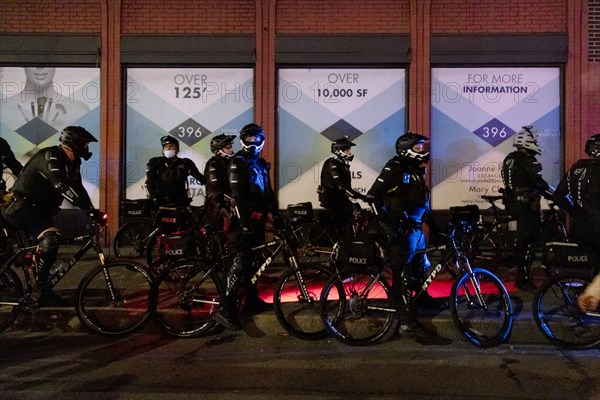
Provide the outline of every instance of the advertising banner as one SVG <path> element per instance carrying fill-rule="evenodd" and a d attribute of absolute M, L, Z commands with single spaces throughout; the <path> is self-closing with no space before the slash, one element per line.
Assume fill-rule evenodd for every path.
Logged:
<path fill-rule="evenodd" d="M 213 155 L 210 150 L 210 141 L 213 136 L 221 134 L 237 134 L 244 125 L 253 121 L 253 70 L 248 68 L 129 68 L 127 72 L 126 97 L 127 112 L 126 145 L 126 168 L 125 172 L 126 188 L 126 197 L 130 199 L 145 198 L 146 194 L 144 186 L 146 166 L 149 159 L 161 155 L 161 147 L 160 138 L 165 135 L 175 136 L 180 142 L 180 152 L 178 156 L 191 159 L 202 173 L 206 162 Z M 204 187 L 190 177 L 189 182 L 193 205 L 204 205 Z M 241 148 L 237 139 L 233 144 L 236 151 Z"/>
<path fill-rule="evenodd" d="M 502 186 L 501 165 L 505 157 L 515 149 L 512 144 L 513 136 L 530 124 L 544 150 L 538 158 L 543 168 L 542 175 L 549 184 L 556 186 L 561 178 L 561 101 L 559 68 L 433 68 L 432 72 L 431 105 L 431 146 L 432 208 L 437 209 L 447 209 L 452 206 L 474 204 L 486 206 L 480 195 L 497 195 Z"/>
<path fill-rule="evenodd" d="M 279 206 L 284 209 L 287 204 L 310 201 L 316 209 L 320 207 L 317 196 L 317 188 L 320 182 L 320 172 L 324 161 L 332 155 L 330 151 L 332 141 L 346 136 L 357 145 L 352 149 L 355 156 L 351 164 L 353 188 L 362 193 L 366 193 L 387 161 L 395 155 L 395 141 L 405 130 L 406 83 L 404 69 L 283 69 L 279 70 L 278 106 L 278 118 Z"/>
<path fill-rule="evenodd" d="M 24 165 L 40 148 L 58 145 L 61 131 L 68 125 L 82 126 L 100 140 L 100 117 L 99 113 L 100 97 L 99 68 L 20 67 L 0 67 L 0 137 L 7 141 L 18 160 Z M 93 154 L 91 159 L 82 163 L 81 171 L 84 184 L 95 206 L 99 205 L 100 164 L 99 160 L 100 148 L 99 143 L 90 143 L 90 149 Z M 15 178 L 7 168 L 2 173 L 9 189 L 12 185 Z M 64 201 L 63 207 L 67 208 L 71 205 Z"/>

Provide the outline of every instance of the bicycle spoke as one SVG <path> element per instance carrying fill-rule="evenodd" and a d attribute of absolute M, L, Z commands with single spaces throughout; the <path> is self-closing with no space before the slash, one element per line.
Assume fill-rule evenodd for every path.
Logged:
<path fill-rule="evenodd" d="M 539 329 L 552 343 L 561 347 L 573 349 L 585 349 L 600 345 L 600 317 L 582 313 L 577 304 L 577 299 L 591 280 L 587 274 L 574 271 L 566 271 L 556 276 L 549 278 L 539 289 L 534 300 L 534 318 Z"/>
<path fill-rule="evenodd" d="M 477 346 L 486 347 L 497 345 L 507 340 L 510 334 L 512 326 L 512 306 L 507 292 L 499 279 L 490 272 L 482 269 L 474 269 L 472 273 L 465 273 L 456 280 L 453 286 L 451 294 L 451 312 L 456 326 L 460 333 L 468 340 Z"/>
<path fill-rule="evenodd" d="M 390 331 L 396 311 L 389 296 L 389 286 L 385 280 L 377 279 L 369 273 L 357 271 L 349 271 L 333 277 L 327 283 L 321 298 L 321 311 L 327 328 L 334 337 L 343 342 L 353 345 L 363 345 L 375 343 L 385 337 Z"/>
<path fill-rule="evenodd" d="M 79 318 L 83 325 L 96 332 L 107 335 L 119 335 L 132 332 L 142 327 L 149 315 L 149 298 L 151 278 L 142 266 L 129 262 L 115 262 L 106 264 L 106 270 L 99 266 L 88 273 L 81 282 L 78 291 L 76 309 Z"/>
<path fill-rule="evenodd" d="M 218 278 L 212 273 L 206 272 L 209 268 L 198 263 L 182 262 L 164 273 L 157 281 L 153 290 L 153 315 L 156 322 L 165 332 L 177 337 L 195 337 L 210 332 L 216 325 L 212 318 L 213 314 L 217 312 L 219 307 L 219 295 Z"/>

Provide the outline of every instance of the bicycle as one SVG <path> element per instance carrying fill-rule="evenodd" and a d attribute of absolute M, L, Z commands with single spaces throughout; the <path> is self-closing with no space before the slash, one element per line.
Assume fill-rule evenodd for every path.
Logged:
<path fill-rule="evenodd" d="M 376 252 L 365 258 L 369 252 L 362 252 L 351 261 L 359 261 L 360 267 L 348 267 L 331 276 L 323 288 L 320 301 L 320 312 L 327 331 L 336 339 L 348 345 L 370 345 L 382 340 L 391 332 L 395 317 L 399 311 L 390 295 L 390 262 L 382 246 L 375 241 L 372 246 Z M 450 223 L 445 233 L 441 235 L 444 240 L 443 245 L 429 246 L 417 253 L 442 252 L 439 264 L 429 269 L 426 278 L 421 286 L 409 301 L 413 304 L 444 269 L 452 271 L 456 277 L 450 293 L 450 311 L 456 328 L 465 339 L 479 347 L 489 347 L 498 345 L 508 340 L 513 326 L 512 304 L 508 293 L 501 280 L 488 270 L 481 268 L 472 268 L 467 257 L 456 246 L 455 235 L 461 233 Z"/>
<path fill-rule="evenodd" d="M 114 253 L 118 257 L 144 257 L 147 264 L 155 273 L 160 273 L 155 268 L 161 264 L 158 237 L 164 234 L 170 234 L 178 232 L 189 232 L 193 234 L 200 230 L 204 207 L 161 207 L 153 213 L 147 208 L 142 211 L 138 211 L 139 205 L 135 204 L 127 208 L 127 203 L 123 202 L 122 207 L 126 213 L 141 213 L 139 217 L 128 221 L 120 227 L 114 237 L 113 246 Z"/>
<path fill-rule="evenodd" d="M 148 319 L 149 315 L 148 295 L 151 287 L 152 277 L 143 266 L 132 261 L 118 260 L 107 261 L 100 244 L 100 222 L 90 218 L 86 227 L 88 234 L 72 240 L 83 243 L 72 258 L 67 263 L 52 271 L 49 280 L 49 288 L 54 287 L 78 262 L 91 248 L 96 253 L 100 263 L 91 269 L 82 279 L 77 287 L 75 308 L 78 317 L 83 326 L 92 331 L 105 335 L 111 336 L 128 334 L 142 328 Z M 27 245 L 19 231 L 6 226 L 2 231 L 7 237 L 7 244 L 2 253 L 4 259 L 0 267 L 0 332 L 10 328 L 20 312 L 34 315 L 39 311 L 40 305 L 31 296 L 36 287 L 37 272 L 31 256 L 37 246 Z"/>
<path fill-rule="evenodd" d="M 292 231 L 292 246 L 296 249 L 297 253 L 298 261 L 302 264 L 310 262 L 325 262 L 330 259 L 335 241 L 335 236 L 331 222 L 331 216 L 329 210 L 323 210 L 317 218 L 314 218 L 312 203 L 308 202 L 293 204 L 287 205 L 287 210 L 288 222 Z"/>
<path fill-rule="evenodd" d="M 499 266 L 512 266 L 514 262 L 513 258 L 515 245 L 513 237 L 510 233 L 509 225 L 517 221 L 505 211 L 498 206 L 497 202 L 503 200 L 503 195 L 481 195 L 482 199 L 489 203 L 491 211 L 491 220 L 480 216 L 478 207 L 474 206 L 465 213 L 467 207 L 452 207 L 453 214 L 453 220 L 456 224 L 462 218 L 461 228 L 464 234 L 464 240 L 461 246 L 475 265 L 483 263 L 491 270 Z M 567 234 L 564 222 L 564 212 L 558 208 L 553 201 L 548 200 L 549 209 L 542 211 L 542 224 L 537 242 L 538 253 L 545 242 L 566 240 Z M 551 198 L 551 193 L 547 192 L 546 198 Z"/>
<path fill-rule="evenodd" d="M 536 292 L 533 303 L 532 310 L 536 325 L 541 332 L 552 344 L 565 349 L 588 349 L 600 346 L 600 312 L 590 312 L 586 313 L 580 310 L 577 300 L 587 285 L 589 285 L 596 274 L 600 273 L 600 266 L 593 250 L 571 242 L 554 242 L 547 245 L 543 261 L 549 275 Z"/>
<path fill-rule="evenodd" d="M 224 252 L 221 247 L 221 257 L 212 262 L 198 258 L 177 261 L 156 280 L 151 293 L 152 302 L 151 307 L 154 320 L 162 330 L 176 337 L 193 337 L 208 334 L 219 324 L 212 318 L 219 308 L 219 300 L 226 289 L 225 278 L 226 267 L 233 256 Z M 316 263 L 299 265 L 296 253 L 290 243 L 291 237 L 289 224 L 274 234 L 274 239 L 252 248 L 251 252 L 257 254 L 255 266 L 256 271 L 248 280 L 248 285 L 255 284 L 264 271 L 281 253 L 287 267 L 280 276 L 274 289 L 273 304 L 275 315 L 281 326 L 291 335 L 304 340 L 314 340 L 326 337 L 327 333 L 320 318 L 318 301 L 321 287 L 331 273 L 326 267 Z M 238 299 L 244 299 L 243 284 L 238 286 Z M 210 231 L 209 235 L 219 234 Z"/>

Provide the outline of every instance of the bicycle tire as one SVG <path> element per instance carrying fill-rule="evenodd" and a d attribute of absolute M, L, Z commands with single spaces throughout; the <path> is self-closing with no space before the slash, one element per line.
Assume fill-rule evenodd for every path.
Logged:
<path fill-rule="evenodd" d="M 319 296 L 324 285 L 331 275 L 330 271 L 318 265 L 301 266 L 297 269 L 290 268 L 284 271 L 277 283 L 274 291 L 273 304 L 275 315 L 281 326 L 291 335 L 303 340 L 317 340 L 327 337 L 328 333 L 323 324 L 319 309 Z M 308 298 L 304 295 L 305 290 L 308 294 Z"/>
<path fill-rule="evenodd" d="M 106 263 L 104 267 L 98 265 L 86 274 L 80 283 L 77 290 L 76 305 L 76 312 L 81 324 L 90 330 L 103 335 L 112 336 L 123 335 L 134 332 L 142 328 L 149 318 L 150 312 L 149 297 L 153 278 L 141 264 L 130 261 L 117 260 Z"/>
<path fill-rule="evenodd" d="M 20 310 L 20 306 L 19 304 L 23 296 L 23 287 L 18 275 L 13 269 L 7 268 L 0 274 L 0 332 L 3 332 L 10 327 L 11 327 L 19 314 Z"/>
<path fill-rule="evenodd" d="M 330 259 L 333 248 L 334 242 L 329 233 L 325 228 L 314 224 L 303 224 L 293 229 L 291 237 L 291 244 L 297 254 L 298 263 L 303 265 L 312 262 L 325 262 Z"/>
<path fill-rule="evenodd" d="M 477 347 L 493 347 L 505 342 L 509 339 L 513 324 L 512 303 L 509 295 L 501 280 L 488 270 L 480 268 L 475 268 L 470 272 L 465 272 L 455 280 L 450 293 L 450 309 L 455 326 L 462 336 Z"/>
<path fill-rule="evenodd" d="M 320 301 L 320 311 L 325 327 L 331 336 L 343 343 L 354 346 L 360 346 L 371 345 L 384 340 L 391 331 L 396 312 L 390 293 L 390 286 L 385 278 L 377 278 L 377 271 L 346 269 L 337 274 L 331 276 L 323 288 Z M 365 288 L 370 288 L 365 292 Z"/>
<path fill-rule="evenodd" d="M 544 336 L 553 344 L 561 348 L 578 350 L 594 348 L 600 346 L 600 317 L 588 316 L 579 309 L 577 302 L 578 297 L 592 280 L 592 275 L 590 271 L 570 270 L 564 270 L 545 280 L 543 284 L 539 287 L 535 295 L 533 305 L 533 314 L 536 325 Z"/>
<path fill-rule="evenodd" d="M 186 260 L 178 263 L 161 275 L 156 281 L 152 289 L 151 302 L 152 317 L 161 330 L 173 336 L 183 338 L 198 337 L 209 333 L 218 325 L 213 319 L 213 314 L 218 313 L 221 287 L 220 280 L 215 272 L 205 272 L 210 268 L 200 262 Z"/>
<path fill-rule="evenodd" d="M 147 221 L 134 221 L 126 223 L 119 228 L 114 238 L 113 246 L 114 254 L 118 257 L 141 257 L 145 255 L 146 242 L 150 234 L 153 230 L 152 225 Z"/>

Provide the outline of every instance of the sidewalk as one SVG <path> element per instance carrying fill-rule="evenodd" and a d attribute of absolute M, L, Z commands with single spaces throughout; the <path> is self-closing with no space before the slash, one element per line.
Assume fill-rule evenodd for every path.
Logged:
<path fill-rule="evenodd" d="M 66 275 L 69 279 L 62 280 L 54 290 L 68 302 L 69 307 L 42 308 L 36 315 L 20 315 L 14 327 L 1 335 L 24 335 L 22 336 L 43 334 L 64 335 L 85 335 L 89 334 L 80 324 L 74 310 L 74 297 L 79 280 L 92 266 L 97 264 L 97 260 L 91 259 L 82 262 Z M 509 269 L 500 267 L 494 272 L 504 283 L 510 294 L 513 306 L 514 322 L 513 329 L 509 344 L 545 344 L 549 343 L 538 330 L 533 319 L 531 310 L 534 294 L 520 291 L 515 288 L 514 281 L 515 269 Z M 277 320 L 271 308 L 261 314 L 245 318 L 245 329 L 235 334 L 257 337 L 273 335 L 286 335 Z M 422 323 L 435 328 L 440 336 L 457 340 L 463 340 L 456 330 L 449 310 L 422 312 L 419 318 Z M 278 267 L 269 267 L 260 279 L 260 295 L 267 303 L 272 303 L 272 289 L 277 281 L 279 274 Z M 435 297 L 443 297 L 448 296 L 453 280 L 449 274 L 443 273 L 434 280 L 429 289 L 430 294 Z M 544 280 L 544 272 L 537 264 L 533 270 L 534 282 L 538 285 Z M 159 332 L 151 320 L 142 332 Z"/>

